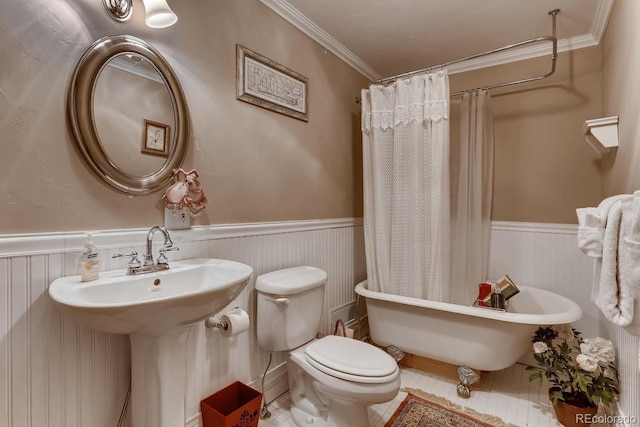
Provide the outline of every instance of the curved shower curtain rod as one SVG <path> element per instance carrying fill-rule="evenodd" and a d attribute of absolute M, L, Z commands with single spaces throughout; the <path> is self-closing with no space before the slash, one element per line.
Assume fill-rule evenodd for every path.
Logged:
<path fill-rule="evenodd" d="M 557 56 L 556 17 L 560 13 L 560 9 L 555 9 L 547 13 L 552 17 L 552 36 L 542 36 L 519 42 L 484 52 L 457 59 L 437 65 L 380 79 L 369 85 L 389 83 L 399 78 L 430 71 L 436 69 L 441 69 L 454 64 L 474 59 L 530 44 L 544 41 L 548 41 L 552 42 L 553 52 L 551 58 L 551 70 L 546 74 L 482 87 L 460 91 L 452 94 L 449 96 L 457 96 L 469 92 L 480 90 L 487 90 L 529 82 L 534 81 L 541 80 L 550 76 L 555 72 Z M 360 98 L 356 98 L 357 103 Z"/>

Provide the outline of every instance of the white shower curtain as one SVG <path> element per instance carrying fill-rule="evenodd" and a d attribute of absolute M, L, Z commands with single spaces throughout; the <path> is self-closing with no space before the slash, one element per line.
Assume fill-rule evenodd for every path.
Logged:
<path fill-rule="evenodd" d="M 461 304 L 471 304 L 477 296 L 479 282 L 487 280 L 493 176 L 494 148 L 493 115 L 490 94 L 486 90 L 463 94 L 460 109 L 460 137 L 451 139 L 451 177 L 452 181 L 451 220 L 451 301 Z"/>
<path fill-rule="evenodd" d="M 362 109 L 364 188 L 364 223 L 367 270 L 370 290 L 434 300 L 447 300 L 449 280 L 449 220 L 450 214 L 449 181 L 449 85 L 447 72 L 443 70 L 435 73 L 419 75 L 397 81 L 390 86 L 372 85 L 369 90 L 362 90 Z"/>

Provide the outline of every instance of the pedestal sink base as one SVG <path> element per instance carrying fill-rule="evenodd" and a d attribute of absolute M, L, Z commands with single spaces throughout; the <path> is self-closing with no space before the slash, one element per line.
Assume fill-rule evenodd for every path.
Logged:
<path fill-rule="evenodd" d="M 137 334 L 130 334 L 132 362 L 132 386 L 131 399 L 132 425 L 138 427 L 176 427 L 185 425 L 185 396 L 187 379 L 186 374 L 186 346 L 195 328 L 191 327 L 182 327 L 159 335 Z"/>
<path fill-rule="evenodd" d="M 128 275 L 126 269 L 102 272 L 98 280 L 82 283 L 80 275 L 57 278 L 49 287 L 49 294 L 56 307 L 68 317 L 89 328 L 108 333 L 130 335 L 132 359 L 132 379 L 131 412 L 134 427 L 179 427 L 185 425 L 185 392 L 188 388 L 186 344 L 194 329 L 191 325 L 219 312 L 239 295 L 247 284 L 253 272 L 250 266 L 230 260 L 196 258 L 171 263 L 171 269 L 138 275 Z"/>

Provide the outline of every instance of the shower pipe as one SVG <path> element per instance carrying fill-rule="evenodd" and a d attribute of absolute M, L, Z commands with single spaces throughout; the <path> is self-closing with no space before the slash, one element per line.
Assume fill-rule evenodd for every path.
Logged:
<path fill-rule="evenodd" d="M 375 81 L 370 84 L 385 84 L 393 82 L 399 78 L 421 73 L 428 72 L 435 69 L 442 69 L 448 66 L 501 52 L 525 45 L 547 41 L 552 42 L 553 52 L 551 56 L 551 70 L 547 73 L 542 75 L 476 88 L 456 92 L 450 95 L 452 97 L 479 90 L 487 90 L 509 86 L 523 83 L 541 80 L 554 74 L 556 68 L 557 52 L 556 23 L 556 16 L 560 13 L 560 9 L 555 9 L 547 13 L 552 17 L 552 36 L 542 36 L 515 43 L 488 51 L 457 59 L 437 65 L 384 78 Z M 360 101 L 357 97 L 356 102 Z"/>

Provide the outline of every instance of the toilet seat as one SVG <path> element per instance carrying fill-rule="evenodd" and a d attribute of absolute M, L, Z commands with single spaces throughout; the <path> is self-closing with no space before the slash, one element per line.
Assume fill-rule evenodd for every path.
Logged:
<path fill-rule="evenodd" d="M 331 335 L 318 340 L 306 347 L 305 354 L 307 362 L 316 369 L 324 373 L 340 379 L 360 383 L 376 384 L 392 381 L 398 376 L 398 368 L 394 359 L 384 351 L 372 345 L 353 339 Z"/>

